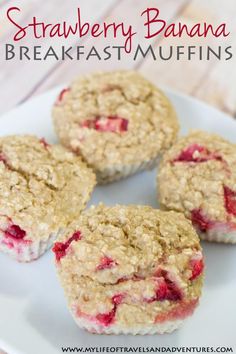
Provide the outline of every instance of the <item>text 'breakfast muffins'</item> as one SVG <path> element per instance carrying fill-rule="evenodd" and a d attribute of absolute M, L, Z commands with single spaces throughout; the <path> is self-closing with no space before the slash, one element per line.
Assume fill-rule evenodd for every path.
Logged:
<path fill-rule="evenodd" d="M 170 209 L 182 212 L 191 220 L 198 231 L 201 238 L 205 240 L 229 243 L 236 243 L 236 145 L 230 143 L 218 136 L 209 134 L 204 132 L 196 131 L 181 139 L 165 154 L 160 167 L 158 179 L 159 199 L 162 207 L 166 209 Z"/>
<path fill-rule="evenodd" d="M 76 156 L 57 145 L 53 146 L 33 136 L 8 136 L 0 139 L 0 251 L 7 253 L 20 261 L 29 261 L 37 258 L 46 251 L 67 224 L 73 220 L 85 206 L 95 185 L 95 174 Z"/>
<path fill-rule="evenodd" d="M 178 131 L 178 125 L 175 113 L 170 102 L 161 91 L 148 81 L 135 72 L 117 71 L 119 72 L 98 73 L 76 80 L 69 88 L 62 91 L 53 109 L 53 115 L 56 131 L 62 144 L 80 154 L 96 172 L 99 184 L 116 180 L 134 173 L 156 165 L 159 155 L 174 142 Z"/>
<path fill-rule="evenodd" d="M 83 212 L 77 222 L 67 234 L 60 237 L 53 249 L 55 253 L 57 270 L 68 301 L 71 312 L 77 324 L 82 328 L 94 333 L 119 334 L 148 334 L 170 332 L 179 327 L 185 318 L 191 315 L 198 303 L 201 292 L 203 276 L 203 259 L 198 237 L 190 222 L 181 213 L 160 211 L 144 206 L 123 206 L 107 207 L 100 205 Z"/>

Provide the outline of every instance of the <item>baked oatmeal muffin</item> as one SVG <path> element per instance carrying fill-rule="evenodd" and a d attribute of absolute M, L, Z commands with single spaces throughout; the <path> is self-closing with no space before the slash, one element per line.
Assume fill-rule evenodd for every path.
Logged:
<path fill-rule="evenodd" d="M 158 158 L 163 151 L 171 146 L 175 140 L 178 130 L 178 125 L 175 112 L 170 102 L 160 90 L 136 72 L 117 71 L 117 72 L 98 73 L 78 79 L 67 89 L 63 90 L 53 108 L 53 117 L 55 128 L 61 143 L 75 152 L 82 155 L 83 159 L 95 170 L 99 183 L 105 183 L 120 179 L 141 170 L 153 167 L 157 164 Z"/>
<path fill-rule="evenodd" d="M 200 237 L 204 240 L 228 243 L 236 243 L 236 146 L 218 136 L 199 131 L 196 131 L 181 139 L 165 154 L 159 170 L 158 182 L 159 198 L 162 208 L 182 212 L 191 220 L 199 233 Z"/>
<path fill-rule="evenodd" d="M 53 146 L 46 143 L 44 139 L 40 140 L 33 136 L 9 136 L 0 138 L 0 251 L 8 254 L 19 261 L 26 262 L 36 259 L 48 249 L 56 238 L 71 221 L 81 212 L 89 198 L 95 184 L 95 175 L 77 156 L 58 145 Z"/>
<path fill-rule="evenodd" d="M 107 207 L 100 205 L 83 212 L 77 222 L 73 224 L 70 231 L 59 238 L 59 242 L 55 243 L 53 250 L 55 254 L 57 270 L 69 304 L 70 311 L 79 327 L 84 328 L 93 333 L 120 334 L 149 334 L 170 332 L 178 328 L 184 320 L 192 314 L 198 303 L 201 293 L 203 278 L 203 259 L 198 237 L 190 222 L 181 213 L 159 211 L 147 206 L 121 206 Z"/>

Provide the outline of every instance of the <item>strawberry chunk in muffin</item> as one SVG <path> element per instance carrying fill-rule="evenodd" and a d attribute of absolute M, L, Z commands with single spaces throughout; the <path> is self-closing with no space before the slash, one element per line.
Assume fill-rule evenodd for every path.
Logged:
<path fill-rule="evenodd" d="M 80 231 L 76 231 L 67 241 L 63 243 L 61 242 L 56 242 L 54 245 L 53 250 L 56 256 L 57 261 L 58 261 L 62 260 L 60 259 L 66 256 L 66 253 L 68 249 L 73 241 L 77 241 L 81 239 L 81 235 Z"/>
<path fill-rule="evenodd" d="M 236 217 L 236 191 L 234 191 L 228 187 L 226 186 L 224 186 L 224 191 L 225 207 L 228 213 Z"/>
<path fill-rule="evenodd" d="M 99 132 L 108 132 L 119 133 L 126 132 L 128 129 L 128 123 L 129 123 L 127 119 L 113 116 L 109 116 L 107 117 L 97 117 L 93 120 L 87 120 L 83 122 L 82 122 L 81 126 L 89 129 L 93 129 L 98 131 Z"/>
<path fill-rule="evenodd" d="M 215 160 L 222 161 L 222 157 L 214 152 L 210 152 L 206 147 L 196 144 L 192 144 L 182 151 L 179 156 L 175 159 L 173 161 L 174 163 L 179 162 L 188 162 L 201 163 L 206 162 L 210 160 Z"/>

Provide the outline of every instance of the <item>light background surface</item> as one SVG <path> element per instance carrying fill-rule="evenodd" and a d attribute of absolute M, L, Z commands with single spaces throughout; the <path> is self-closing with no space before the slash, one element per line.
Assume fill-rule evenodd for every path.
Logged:
<path fill-rule="evenodd" d="M 235 25 L 236 11 L 236 5 L 235 0 L 170 0 L 72 0 L 68 1 L 60 0 L 52 0 L 45 2 L 38 0 L 0 0 L 0 47 L 3 52 L 3 44 L 10 42 L 15 31 L 14 27 L 6 21 L 6 10 L 11 6 L 18 6 L 22 9 L 21 24 L 27 24 L 35 15 L 47 23 L 66 20 L 73 22 L 76 18 L 76 8 L 80 6 L 83 19 L 91 22 L 110 21 L 131 23 L 139 32 L 134 44 L 152 44 L 155 48 L 160 45 L 164 46 L 175 45 L 207 45 L 212 46 L 225 45 L 236 46 L 236 29 Z M 150 57 L 140 61 L 132 61 L 128 57 L 119 62 L 115 60 L 105 61 L 90 60 L 86 62 L 85 58 L 78 62 L 48 60 L 44 62 L 38 62 L 0 61 L 0 113 L 5 112 L 33 96 L 43 92 L 56 85 L 68 82 L 76 76 L 95 70 L 128 69 L 138 69 L 156 84 L 183 92 L 201 99 L 234 116 L 236 115 L 236 58 L 228 61 L 213 59 L 209 61 L 201 61 L 197 60 L 187 61 L 174 59 L 166 62 L 154 61 Z M 148 7 L 159 7 L 162 17 L 171 23 L 180 21 L 192 25 L 198 22 L 206 22 L 216 24 L 226 22 L 231 33 L 230 37 L 217 39 L 211 37 L 198 39 L 194 38 L 190 40 L 186 36 L 181 39 L 164 39 L 160 37 L 148 41 L 143 38 L 144 31 L 142 31 L 144 19 L 140 17 L 141 12 Z M 45 47 L 51 45 L 57 48 L 64 44 L 68 46 L 81 45 L 90 46 L 95 45 L 98 49 L 110 44 L 122 45 L 121 39 L 105 41 L 101 38 L 94 39 L 88 38 L 80 41 L 72 37 L 66 40 L 46 39 L 42 42 L 27 37 L 27 39 L 22 40 L 21 45 L 41 45 Z"/>

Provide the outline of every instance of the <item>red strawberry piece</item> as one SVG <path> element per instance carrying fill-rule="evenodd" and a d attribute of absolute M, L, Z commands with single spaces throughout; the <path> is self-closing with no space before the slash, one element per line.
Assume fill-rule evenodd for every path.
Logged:
<path fill-rule="evenodd" d="M 97 117 L 96 119 L 92 120 L 87 120 L 82 123 L 82 127 L 86 127 L 90 129 L 94 129 L 100 132 L 110 132 L 119 133 L 124 132 L 128 130 L 128 125 L 129 121 L 126 119 L 114 116 L 110 116 L 108 117 Z"/>
<path fill-rule="evenodd" d="M 3 162 L 5 165 L 7 161 L 6 162 L 6 158 L 1 152 L 0 155 L 0 162 Z"/>
<path fill-rule="evenodd" d="M 156 295 L 146 301 L 150 303 L 156 301 L 162 301 L 166 300 L 173 301 L 177 301 L 182 299 L 182 293 L 181 291 L 175 283 L 169 279 L 169 276 L 167 271 L 163 270 L 159 270 L 156 275 L 158 278 L 157 286 L 155 294 Z"/>
<path fill-rule="evenodd" d="M 96 268 L 96 270 L 100 270 L 109 269 L 113 267 L 118 264 L 111 258 L 106 256 L 105 256 L 101 258 L 100 263 Z"/>
<path fill-rule="evenodd" d="M 166 294 L 166 299 L 172 301 L 177 301 L 182 299 L 182 294 L 180 290 L 179 289 L 176 284 L 168 280 L 166 280 L 168 288 L 167 295 Z"/>
<path fill-rule="evenodd" d="M 96 318 L 100 323 L 101 324 L 106 327 L 110 325 L 114 322 L 116 311 L 116 307 L 114 307 L 110 312 L 102 314 L 98 314 L 96 317 Z"/>
<path fill-rule="evenodd" d="M 114 295 L 112 298 L 112 301 L 115 306 L 116 304 L 116 306 L 121 304 L 123 302 L 125 295 L 123 294 L 116 294 L 118 295 Z"/>
<path fill-rule="evenodd" d="M 95 124 L 95 128 L 97 131 L 104 132 L 114 132 L 116 133 L 123 132 L 127 131 L 128 127 L 128 120 L 123 118 L 115 117 L 114 117 L 110 116 L 112 117 L 103 118 L 96 120 Z"/>
<path fill-rule="evenodd" d="M 200 154 L 209 154 L 208 150 L 202 146 L 201 146 L 197 144 L 192 144 L 187 148 L 183 150 L 180 154 L 174 161 L 175 162 L 201 162 L 202 157 L 200 157 Z"/>
<path fill-rule="evenodd" d="M 81 240 L 81 233 L 80 231 L 76 231 L 65 243 L 60 242 L 56 242 L 52 250 L 55 254 L 56 256 L 56 260 L 59 261 L 66 255 L 66 252 L 68 248 L 73 241 L 76 241 Z"/>
<path fill-rule="evenodd" d="M 224 187 L 224 191 L 225 207 L 228 213 L 234 215 L 236 218 L 236 191 L 231 190 L 229 187 L 225 186 Z"/>
<path fill-rule="evenodd" d="M 201 232 L 207 232 L 213 226 L 213 222 L 205 215 L 203 213 L 201 209 L 196 209 L 191 212 L 191 219 L 194 226 L 198 228 Z"/>
<path fill-rule="evenodd" d="M 70 88 L 65 88 L 67 89 L 63 89 L 60 93 L 57 100 L 56 104 L 60 104 L 58 103 L 62 102 L 63 99 L 65 94 L 70 91 Z"/>
<path fill-rule="evenodd" d="M 190 278 L 191 281 L 194 280 L 199 277 L 202 273 L 204 268 L 204 264 L 203 259 L 192 259 L 190 263 L 191 265 L 192 270 L 192 274 Z"/>
<path fill-rule="evenodd" d="M 203 146 L 196 144 L 192 144 L 187 148 L 183 150 L 180 154 L 173 162 L 189 162 L 200 163 L 205 162 L 211 160 L 216 160 L 223 161 L 222 157 L 215 153 L 210 152 L 208 149 Z"/>
<path fill-rule="evenodd" d="M 21 240 L 26 236 L 26 232 L 19 227 L 18 225 L 13 225 L 15 224 L 11 225 L 4 231 L 5 236 L 9 238 L 12 238 L 17 240 Z"/>
<path fill-rule="evenodd" d="M 44 139 L 46 138 L 42 138 L 41 137 L 40 142 L 46 149 L 51 146 L 49 145 L 51 144 L 48 144 L 46 140 Z"/>
<path fill-rule="evenodd" d="M 118 305 L 119 305 L 122 303 L 125 296 L 124 294 L 117 294 L 112 297 L 113 308 L 110 312 L 102 314 L 98 314 L 96 317 L 96 321 L 97 319 L 100 323 L 101 324 L 105 326 L 108 326 L 114 322 L 115 317 Z"/>
<path fill-rule="evenodd" d="M 67 248 L 65 244 L 60 242 L 56 242 L 54 245 L 53 249 L 51 250 L 55 253 L 56 257 L 57 262 L 58 261 L 66 255 L 66 252 Z"/>
<path fill-rule="evenodd" d="M 162 282 L 161 282 L 157 290 L 156 291 L 155 301 L 162 301 L 166 299 L 167 297 L 168 291 L 168 287 L 166 282 L 164 281 Z"/>
<path fill-rule="evenodd" d="M 177 301 L 182 299 L 182 293 L 181 291 L 175 282 L 171 280 L 169 275 L 167 271 L 166 270 L 162 270 L 161 273 L 162 277 L 163 277 L 167 287 L 167 292 L 164 300 Z"/>

